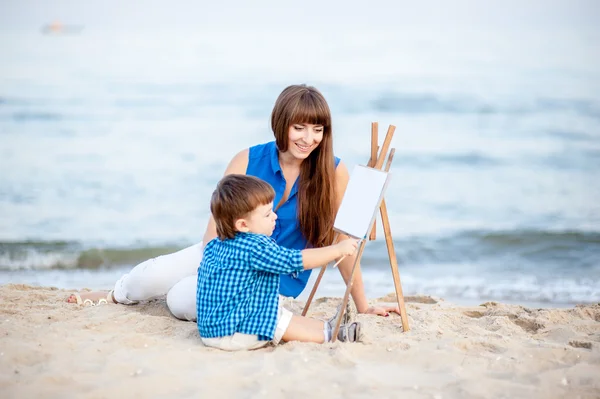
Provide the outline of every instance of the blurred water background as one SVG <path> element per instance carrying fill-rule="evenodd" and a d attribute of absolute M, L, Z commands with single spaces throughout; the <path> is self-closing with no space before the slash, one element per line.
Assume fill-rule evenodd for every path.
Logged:
<path fill-rule="evenodd" d="M 265 0 L 247 3 L 237 0 L 219 5 L 213 2 L 93 2 L 45 1 L 2 2 L 0 14 L 0 283 L 23 283 L 66 288 L 110 288 L 116 279 L 139 261 L 200 241 L 209 215 L 208 198 L 231 157 L 242 148 L 272 140 L 268 117 L 278 93 L 290 83 L 308 83 L 322 90 L 333 111 L 335 153 L 351 167 L 369 160 L 370 122 L 379 121 L 381 139 L 389 124 L 396 125 L 393 179 L 386 197 L 405 294 L 425 293 L 466 304 L 492 300 L 544 306 L 563 306 L 600 301 L 600 43 L 599 6 L 593 1 L 553 2 L 422 2 L 418 5 L 403 1 L 329 3 L 310 1 L 292 6 Z M 363 261 L 364 280 L 369 298 L 394 291 L 380 227 L 378 240 L 367 245 Z M 318 294 L 342 296 L 343 284 L 336 270 L 327 272 Z"/>

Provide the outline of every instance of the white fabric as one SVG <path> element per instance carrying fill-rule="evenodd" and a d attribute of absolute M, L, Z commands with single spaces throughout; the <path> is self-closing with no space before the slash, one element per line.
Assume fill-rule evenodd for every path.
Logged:
<path fill-rule="evenodd" d="M 114 289 L 114 296 L 117 302 L 124 304 L 133 304 L 143 300 L 147 300 L 167 294 L 167 305 L 175 317 L 185 320 L 196 321 L 196 298 L 197 270 L 201 262 L 203 246 L 201 242 L 195 245 L 185 248 L 175 253 L 164 255 L 144 261 L 136 266 L 127 274 L 121 277 L 117 282 Z"/>
<path fill-rule="evenodd" d="M 278 319 L 273 339 L 273 344 L 278 344 L 282 339 L 285 332 L 288 328 L 293 316 L 293 313 L 284 307 L 283 303 L 284 297 L 280 295 L 279 298 Z"/>
<path fill-rule="evenodd" d="M 197 271 L 202 259 L 203 244 L 201 243 L 185 248 L 175 253 L 164 255 L 144 261 L 136 266 L 127 274 L 121 277 L 115 285 L 114 292 L 115 300 L 121 304 L 134 304 L 140 301 L 147 300 L 167 294 L 167 305 L 173 316 L 181 320 L 196 321 L 197 317 L 196 297 L 197 283 Z M 280 296 L 279 305 L 280 303 L 278 330 L 280 326 L 279 321 L 289 318 L 282 332 L 276 331 L 275 336 L 278 343 L 290 322 L 292 313 L 283 307 L 283 303 L 287 298 Z M 246 342 L 244 338 L 236 338 L 235 342 Z"/>
<path fill-rule="evenodd" d="M 170 289 L 166 299 L 167 305 L 171 313 L 178 319 L 195 322 L 197 319 L 197 304 L 196 300 L 197 286 L 197 282 L 198 278 L 196 274 L 183 278 Z"/>
<path fill-rule="evenodd" d="M 252 350 L 261 348 L 270 343 L 277 344 L 280 342 L 292 319 L 293 314 L 282 306 L 282 296 L 280 299 L 278 313 L 278 319 L 274 336 L 272 341 L 260 341 L 257 335 L 253 335 L 238 333 L 229 336 L 213 338 L 201 338 L 204 345 L 227 351 Z"/>
<path fill-rule="evenodd" d="M 202 342 L 206 346 L 228 351 L 252 350 L 261 348 L 269 344 L 272 341 L 260 341 L 257 335 L 244 334 L 240 333 L 236 333 L 229 336 L 214 338 L 201 338 Z"/>

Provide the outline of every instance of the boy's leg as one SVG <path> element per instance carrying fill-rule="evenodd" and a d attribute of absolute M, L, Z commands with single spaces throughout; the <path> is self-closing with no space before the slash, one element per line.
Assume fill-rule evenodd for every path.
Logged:
<path fill-rule="evenodd" d="M 323 343 L 325 342 L 325 323 L 317 320 L 301 316 L 293 315 L 288 327 L 282 337 L 283 342 L 293 341 Z"/>
<path fill-rule="evenodd" d="M 297 341 L 323 343 L 325 340 L 325 323 L 317 320 L 295 315 L 289 310 L 284 307 L 285 297 L 279 296 L 278 318 L 276 328 L 272 342 L 276 345 L 280 342 Z"/>
<path fill-rule="evenodd" d="M 330 341 L 332 330 L 330 326 L 331 322 L 326 322 L 302 316 L 294 315 L 282 306 L 282 302 L 280 297 L 278 319 L 273 343 L 277 344 L 281 341 L 287 342 L 292 341 L 322 343 Z M 338 334 L 338 339 L 343 342 L 355 342 L 359 340 L 360 336 L 360 323 L 354 322 L 341 325 Z"/>
<path fill-rule="evenodd" d="M 164 255 L 144 261 L 136 266 L 127 274 L 121 277 L 117 282 L 114 289 L 114 297 L 116 301 L 122 304 L 132 304 L 142 300 L 150 299 L 165 294 L 177 283 L 185 277 L 196 274 L 202 257 L 202 241 L 200 243 L 171 254 Z M 191 298 L 195 303 L 195 295 Z"/>
<path fill-rule="evenodd" d="M 326 322 L 322 320 L 312 318 L 303 316 L 295 316 L 299 318 L 298 319 L 295 323 L 300 323 L 306 328 L 323 331 L 327 326 Z"/>
<path fill-rule="evenodd" d="M 321 343 L 330 342 L 332 330 L 328 328 L 327 323 L 313 319 L 295 315 L 293 315 L 292 319 L 282 338 L 283 342 L 295 341 Z M 342 342 L 356 342 L 360 340 L 360 323 L 356 322 L 351 322 L 353 323 L 341 325 L 337 335 L 337 339 Z"/>

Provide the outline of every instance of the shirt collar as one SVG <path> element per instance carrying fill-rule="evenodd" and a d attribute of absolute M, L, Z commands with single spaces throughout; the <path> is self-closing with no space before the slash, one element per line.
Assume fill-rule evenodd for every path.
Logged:
<path fill-rule="evenodd" d="M 275 141 L 274 140 L 271 150 L 271 166 L 274 174 L 280 173 L 281 174 L 282 172 L 278 156 L 279 154 L 277 146 Z"/>

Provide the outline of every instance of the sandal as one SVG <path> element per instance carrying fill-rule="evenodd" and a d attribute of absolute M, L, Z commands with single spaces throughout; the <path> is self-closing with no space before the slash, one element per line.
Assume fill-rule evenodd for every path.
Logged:
<path fill-rule="evenodd" d="M 360 330 L 361 324 L 358 322 L 353 322 L 353 323 L 341 325 L 337 335 L 337 339 L 341 342 L 356 342 L 360 340 Z"/>
<path fill-rule="evenodd" d="M 105 297 L 100 297 L 95 301 L 89 298 L 83 299 L 79 293 L 73 293 L 67 300 L 67 302 L 72 303 L 76 303 L 77 305 L 90 306 L 96 306 L 109 303 L 109 302 L 114 303 L 118 303 L 114 298 L 114 296 L 112 289 Z"/>

